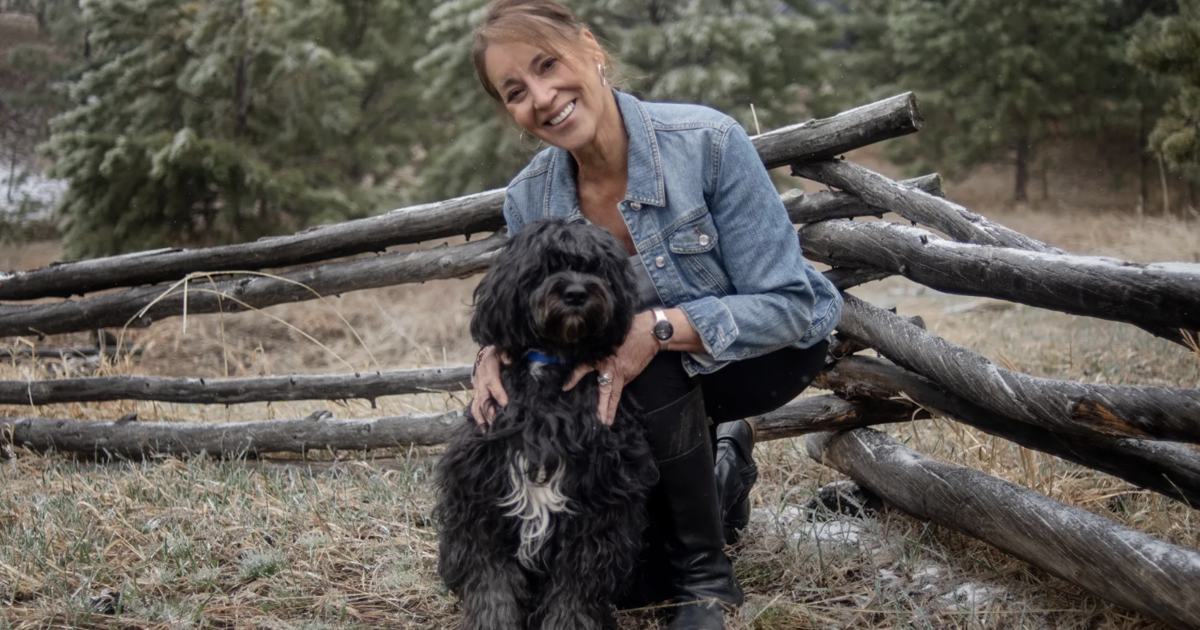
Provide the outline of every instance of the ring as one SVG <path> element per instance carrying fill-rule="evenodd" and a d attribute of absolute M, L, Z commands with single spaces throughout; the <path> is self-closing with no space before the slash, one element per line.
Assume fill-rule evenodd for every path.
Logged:
<path fill-rule="evenodd" d="M 600 374 L 598 378 L 598 384 L 601 386 L 608 386 L 612 384 L 612 375 L 606 372 Z"/>

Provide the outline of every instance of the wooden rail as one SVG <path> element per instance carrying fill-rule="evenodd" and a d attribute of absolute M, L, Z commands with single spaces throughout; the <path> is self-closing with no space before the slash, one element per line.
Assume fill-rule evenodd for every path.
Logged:
<path fill-rule="evenodd" d="M 392 246 L 496 230 L 504 226 L 501 212 L 505 191 L 495 190 L 464 197 L 392 211 L 384 215 L 309 229 L 290 236 L 264 238 L 250 243 L 191 250 L 167 249 L 52 265 L 35 270 L 0 273 L 0 300 L 28 300 L 49 297 L 70 297 L 100 290 L 178 280 L 193 272 L 245 271 L 284 267 L 370 252 L 381 252 Z M 768 169 L 801 160 L 826 159 L 876 142 L 919 131 L 922 121 L 914 94 L 906 93 L 824 119 L 804 122 L 751 138 Z"/>
<path fill-rule="evenodd" d="M 304 452 L 315 449 L 368 450 L 416 445 L 432 445 L 447 442 L 456 427 L 468 421 L 461 410 L 439 414 L 422 414 L 363 419 L 336 419 L 327 412 L 319 412 L 304 418 L 225 423 L 138 422 L 134 416 L 116 421 L 102 421 L 30 417 L 0 418 L 0 443 L 41 451 L 50 450 L 106 454 L 124 457 L 138 457 L 154 454 L 184 455 L 205 452 L 211 455 L 230 456 L 271 452 Z M 846 401 L 831 394 L 795 401 L 769 414 L 761 426 L 759 439 L 772 440 L 813 432 L 857 427 L 909 420 L 919 408 L 904 401 Z"/>
<path fill-rule="evenodd" d="M 1182 629 L 1200 628 L 1200 552 L 1172 545 L 1081 509 L 1060 503 L 1043 495 L 974 470 L 926 458 L 887 435 L 871 429 L 860 429 L 838 434 L 819 433 L 807 438 L 809 456 L 847 475 L 882 498 L 886 502 L 914 516 L 968 534 L 1100 597 Z"/>
<path fill-rule="evenodd" d="M 72 378 L 28 381 L 10 380 L 0 381 L 0 405 L 40 405 L 121 400 L 136 400 L 194 404 L 235 404 L 276 401 L 365 399 L 374 402 L 378 397 L 431 392 L 457 391 L 470 388 L 471 366 L 402 370 L 334 375 L 303 375 L 218 379 L 123 376 Z"/>
<path fill-rule="evenodd" d="M 1159 330 L 1200 329 L 1200 264 L 1178 263 L 1162 264 L 1130 262 L 1111 258 L 1025 251 L 1007 247 L 983 246 L 946 240 L 926 230 L 887 222 L 861 222 L 838 220 L 805 225 L 800 234 L 807 258 L 834 266 L 875 268 L 904 276 L 923 285 L 948 293 L 991 297 L 1062 312 L 1124 322 Z"/>
<path fill-rule="evenodd" d="M 973 352 L 934 335 L 885 310 L 873 306 L 850 295 L 846 295 L 839 332 L 873 349 L 894 362 L 931 380 L 960 397 L 1002 416 L 1058 432 L 1108 435 L 1192 442 L 1200 442 L 1200 389 L 1092 384 L 1035 377 L 1007 370 Z"/>

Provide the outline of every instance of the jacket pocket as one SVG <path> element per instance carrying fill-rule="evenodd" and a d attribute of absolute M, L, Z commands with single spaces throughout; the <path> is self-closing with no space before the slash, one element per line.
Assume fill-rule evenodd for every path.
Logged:
<path fill-rule="evenodd" d="M 669 237 L 668 248 L 684 275 L 685 289 L 696 298 L 711 295 L 721 297 L 727 294 L 728 280 L 717 245 L 719 238 L 710 214 L 706 213 L 678 227 Z"/>

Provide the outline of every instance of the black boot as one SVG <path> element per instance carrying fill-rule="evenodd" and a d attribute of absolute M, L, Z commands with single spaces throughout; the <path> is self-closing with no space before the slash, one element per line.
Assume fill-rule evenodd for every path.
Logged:
<path fill-rule="evenodd" d="M 676 601 L 682 605 L 668 630 L 724 630 L 724 608 L 743 604 L 743 594 L 735 578 L 732 565 L 724 552 L 721 509 L 716 485 L 708 425 L 701 392 L 698 387 L 680 399 L 647 415 L 648 437 L 660 470 L 660 483 L 651 499 L 651 507 L 659 526 Z"/>
<path fill-rule="evenodd" d="M 737 420 L 717 425 L 715 433 L 716 441 L 716 452 L 715 473 L 718 493 L 722 509 L 724 541 L 729 545 L 739 542 L 741 532 L 749 523 L 750 510 L 749 493 L 758 477 L 758 470 L 752 456 L 754 440 L 754 429 L 749 420 Z"/>

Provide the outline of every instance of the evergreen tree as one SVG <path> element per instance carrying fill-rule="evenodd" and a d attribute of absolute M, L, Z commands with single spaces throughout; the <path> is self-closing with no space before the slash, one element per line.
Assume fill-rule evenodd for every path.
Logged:
<path fill-rule="evenodd" d="M 824 16 L 805 0 L 691 0 L 683 3 L 660 0 L 567 0 L 567 4 L 616 57 L 626 79 L 620 86 L 625 91 L 649 100 L 702 103 L 729 113 L 754 134 L 752 103 L 763 131 L 795 120 L 803 114 L 805 101 L 820 84 L 823 46 L 830 30 L 819 28 Z M 449 0 L 434 10 L 428 38 L 430 50 L 417 64 L 426 83 L 425 100 L 448 141 L 432 148 L 422 173 L 426 198 L 444 198 L 503 185 L 528 162 L 535 147 L 521 145 L 519 130 L 509 123 L 477 83 L 469 54 L 472 32 L 484 18 L 487 0 Z"/>
<path fill-rule="evenodd" d="M 1158 82 L 1168 84 L 1174 94 L 1169 100 L 1149 137 L 1149 148 L 1160 156 L 1174 169 L 1193 182 L 1200 181 L 1200 133 L 1197 129 L 1197 122 L 1200 118 L 1200 0 L 1179 0 L 1178 14 L 1169 16 L 1149 16 L 1141 23 L 1129 46 L 1130 58 L 1142 68 L 1154 75 Z"/>
<path fill-rule="evenodd" d="M 416 95 L 411 66 L 417 48 L 404 42 L 419 41 L 430 0 L 211 0 L 202 4 L 176 0 L 85 0 L 83 17 L 91 56 L 90 67 L 68 86 L 74 107 L 53 121 L 53 135 L 45 149 L 55 159 L 54 174 L 71 182 L 60 209 L 68 254 L 90 256 L 167 245 L 220 243 L 292 230 L 313 223 L 361 215 L 380 202 L 378 190 L 365 185 L 388 176 L 410 159 Z"/>
<path fill-rule="evenodd" d="M 21 0 L 6 7 L 12 13 L 28 17 L 32 28 L 18 30 L 11 22 L 0 36 L 0 170 L 9 174 L 2 193 L 1 206 L 18 207 L 22 200 L 14 197 L 14 188 L 25 177 L 37 175 L 35 147 L 48 136 L 50 119 L 68 105 L 62 95 L 54 89 L 55 84 L 68 76 L 83 57 L 84 47 L 78 7 L 73 0 Z M 41 208 L 25 208 L 35 212 Z"/>
<path fill-rule="evenodd" d="M 1068 133 L 1076 123 L 1094 121 L 1097 113 L 1106 106 L 1114 84 L 1111 75 L 1115 55 L 1114 34 L 1105 30 L 1105 20 L 1113 0 L 943 0 L 847 0 L 850 50 L 845 56 L 843 70 L 865 78 L 876 92 L 917 91 L 927 122 L 918 139 L 900 144 L 896 156 L 924 170 L 932 165 L 949 173 L 1006 157 L 1015 163 L 1014 200 L 1026 202 L 1031 169 L 1039 146 L 1057 134 Z"/>

